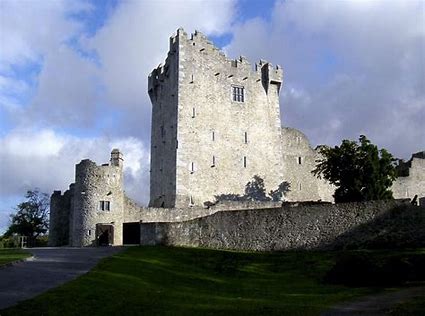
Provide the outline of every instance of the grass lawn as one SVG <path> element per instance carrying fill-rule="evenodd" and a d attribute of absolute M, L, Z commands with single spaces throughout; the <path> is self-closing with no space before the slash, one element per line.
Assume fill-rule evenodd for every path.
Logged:
<path fill-rule="evenodd" d="M 398 305 L 392 310 L 391 315 L 394 316 L 407 316 L 420 315 L 424 315 L 425 307 L 425 292 L 423 295 L 412 298 L 403 303 Z"/>
<path fill-rule="evenodd" d="M 0 266 L 1 266 L 10 262 L 11 262 L 23 259 L 28 257 L 32 255 L 31 254 L 20 249 L 4 248 L 6 249 L 1 248 L 3 249 L 0 249 Z"/>
<path fill-rule="evenodd" d="M 329 306 L 337 302 L 370 293 L 371 289 L 325 285 L 321 283 L 321 278 L 335 260 L 335 253 L 317 252 L 250 253 L 187 248 L 143 247 L 132 247 L 114 256 L 103 260 L 90 272 L 75 280 L 16 306 L 0 312 L 2 316 L 13 315 L 196 315 L 315 315 Z"/>

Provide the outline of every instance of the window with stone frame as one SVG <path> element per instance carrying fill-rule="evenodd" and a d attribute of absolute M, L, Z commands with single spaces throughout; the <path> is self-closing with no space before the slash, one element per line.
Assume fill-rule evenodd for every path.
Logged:
<path fill-rule="evenodd" d="M 110 211 L 110 201 L 99 201 L 99 210 L 102 211 Z"/>
<path fill-rule="evenodd" d="M 238 86 L 232 86 L 232 100 L 236 102 L 244 102 L 245 98 L 244 91 L 244 87 Z"/>

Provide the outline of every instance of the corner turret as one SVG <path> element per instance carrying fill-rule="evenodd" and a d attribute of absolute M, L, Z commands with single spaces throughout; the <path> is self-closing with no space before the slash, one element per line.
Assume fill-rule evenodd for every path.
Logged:
<path fill-rule="evenodd" d="M 123 156 L 119 149 L 116 148 L 111 151 L 111 157 L 110 162 L 111 166 L 115 166 L 122 167 L 123 165 Z"/>

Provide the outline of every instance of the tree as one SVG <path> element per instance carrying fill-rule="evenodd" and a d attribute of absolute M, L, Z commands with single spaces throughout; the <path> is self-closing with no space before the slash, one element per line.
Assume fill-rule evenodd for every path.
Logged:
<path fill-rule="evenodd" d="M 326 146 L 322 146 L 319 151 L 322 156 L 312 173 L 320 178 L 322 177 L 337 187 L 334 196 L 336 203 L 341 202 L 363 201 L 372 200 L 392 199 L 392 193 L 389 189 L 396 177 L 395 160 L 387 150 L 383 149 L 378 150 L 378 147 L 370 142 L 363 134 L 359 138 L 359 142 L 347 140 L 343 140 L 341 145 L 333 148 Z"/>
<path fill-rule="evenodd" d="M 29 243 L 34 242 L 37 237 L 47 232 L 48 228 L 49 199 L 47 194 L 39 192 L 39 189 L 27 191 L 25 197 L 27 200 L 17 205 L 16 209 L 16 213 L 11 215 L 11 224 L 5 234 L 6 238 L 15 234 L 27 236 Z"/>

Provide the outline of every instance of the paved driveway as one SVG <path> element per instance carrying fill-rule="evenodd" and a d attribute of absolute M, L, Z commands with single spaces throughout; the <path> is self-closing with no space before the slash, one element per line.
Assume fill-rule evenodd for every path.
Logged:
<path fill-rule="evenodd" d="M 33 254 L 34 258 L 30 260 L 17 263 L 11 266 L 0 268 L 0 310 L 13 305 L 20 301 L 31 298 L 49 289 L 56 287 L 85 273 L 95 266 L 100 259 L 118 252 L 122 250 L 122 247 L 105 247 L 101 248 L 36 248 L 28 249 L 29 252 Z"/>

